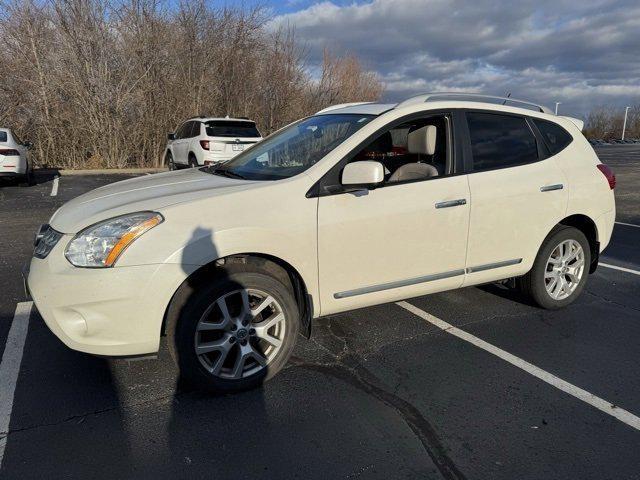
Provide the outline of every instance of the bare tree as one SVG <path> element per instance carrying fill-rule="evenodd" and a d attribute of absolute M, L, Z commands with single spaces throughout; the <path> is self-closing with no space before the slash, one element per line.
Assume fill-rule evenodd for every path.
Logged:
<path fill-rule="evenodd" d="M 247 116 L 255 119 L 263 132 L 269 133 L 294 120 L 333 103 L 377 99 L 384 89 L 377 76 L 365 70 L 354 56 L 336 57 L 326 50 L 320 78 L 314 78 L 306 66 L 306 55 L 291 28 L 269 29 L 267 11 L 261 7 L 239 8 L 214 8 L 204 0 L 181 0 L 179 4 L 162 0 L 0 0 L 0 121 L 36 143 L 34 155 L 37 164 L 73 168 L 157 166 L 162 164 L 167 132 L 188 117 L 196 115 Z"/>

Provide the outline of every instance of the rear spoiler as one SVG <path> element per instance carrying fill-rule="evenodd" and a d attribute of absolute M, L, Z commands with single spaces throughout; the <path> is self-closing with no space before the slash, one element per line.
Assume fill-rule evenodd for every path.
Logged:
<path fill-rule="evenodd" d="M 582 131 L 584 127 L 584 121 L 581 120 L 573 117 L 563 116 L 559 117 L 568 120 L 574 124 L 580 131 Z"/>

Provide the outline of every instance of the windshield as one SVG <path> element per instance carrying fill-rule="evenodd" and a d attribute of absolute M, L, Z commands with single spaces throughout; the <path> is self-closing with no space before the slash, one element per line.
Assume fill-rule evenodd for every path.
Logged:
<path fill-rule="evenodd" d="M 291 177 L 306 170 L 316 163 L 375 117 L 371 115 L 343 114 L 320 115 L 307 118 L 287 127 L 273 135 L 215 169 L 209 169 L 213 173 L 253 180 L 276 180 Z"/>
<path fill-rule="evenodd" d="M 7 132 L 3 131 L 0 131 L 0 142 L 7 142 Z"/>
<path fill-rule="evenodd" d="M 260 134 L 256 127 L 255 123 L 244 121 L 209 121 L 205 123 L 207 136 L 216 137 L 260 137 Z"/>

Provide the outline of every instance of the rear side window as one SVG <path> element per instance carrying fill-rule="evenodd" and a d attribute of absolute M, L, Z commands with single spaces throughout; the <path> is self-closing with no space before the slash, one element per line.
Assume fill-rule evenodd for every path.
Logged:
<path fill-rule="evenodd" d="M 549 150 L 552 156 L 558 153 L 571 143 L 572 139 L 571 135 L 563 128 L 552 122 L 534 118 L 532 120 L 540 131 Z"/>
<path fill-rule="evenodd" d="M 8 141 L 7 136 L 7 132 L 1 131 L 0 132 L 0 142 L 6 142 Z"/>
<path fill-rule="evenodd" d="M 524 117 L 489 113 L 467 112 L 467 117 L 473 157 L 473 171 L 481 171 L 509 167 L 538 161 L 538 151 L 535 137 Z"/>
<path fill-rule="evenodd" d="M 206 131 L 208 136 L 221 137 L 260 137 L 260 134 L 256 127 L 255 123 L 243 121 L 208 121 L 206 124 Z"/>
<path fill-rule="evenodd" d="M 193 121 L 195 122 L 190 122 L 192 123 L 192 127 L 190 137 L 195 137 L 200 135 L 200 129 L 201 131 L 200 125 L 201 127 L 201 122 Z"/>

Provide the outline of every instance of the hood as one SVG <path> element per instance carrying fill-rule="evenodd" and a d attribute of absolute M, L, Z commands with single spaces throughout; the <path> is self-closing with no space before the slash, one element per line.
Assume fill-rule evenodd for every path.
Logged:
<path fill-rule="evenodd" d="M 57 210 L 50 220 L 51 226 L 60 232 L 74 234 L 93 224 L 116 216 L 139 211 L 158 210 L 167 206 L 222 194 L 227 192 L 250 188 L 264 182 L 231 179 L 203 172 L 197 169 L 188 169 L 176 172 L 169 172 L 139 177 L 118 182 L 98 188 L 73 199 Z"/>

